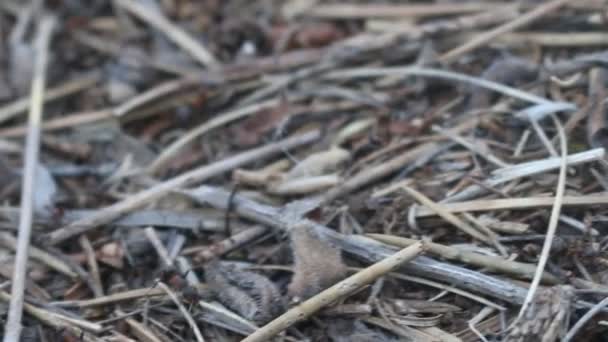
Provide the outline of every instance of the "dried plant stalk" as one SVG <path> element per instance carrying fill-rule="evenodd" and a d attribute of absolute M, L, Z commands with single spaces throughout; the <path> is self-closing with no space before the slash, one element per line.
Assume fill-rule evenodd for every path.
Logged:
<path fill-rule="evenodd" d="M 55 25 L 55 19 L 51 17 L 44 17 L 40 23 L 37 40 L 35 68 L 32 82 L 31 105 L 28 120 L 28 133 L 26 139 L 25 161 L 23 181 L 21 196 L 21 209 L 19 223 L 19 233 L 16 250 L 14 273 L 12 280 L 11 297 L 4 338 L 5 342 L 19 341 L 21 333 L 21 321 L 23 309 L 27 264 L 28 260 L 33 217 L 34 194 L 36 185 L 36 170 L 38 166 L 38 161 L 40 145 L 40 128 L 42 120 L 42 112 L 48 55 L 51 36 Z"/>
<path fill-rule="evenodd" d="M 313 131 L 286 139 L 269 145 L 249 150 L 209 165 L 190 171 L 135 194 L 115 204 L 105 208 L 90 216 L 76 221 L 51 233 L 49 239 L 49 244 L 57 244 L 74 236 L 85 232 L 116 219 L 130 211 L 138 208 L 184 186 L 188 186 L 254 161 L 279 153 L 285 150 L 313 142 L 320 137 L 320 131 Z"/>
<path fill-rule="evenodd" d="M 291 309 L 271 322 L 257 330 L 253 333 L 243 340 L 243 342 L 258 342 L 267 341 L 292 325 L 309 317 L 322 308 L 341 298 L 348 296 L 363 286 L 369 284 L 375 280 L 414 258 L 423 252 L 425 248 L 422 242 L 421 242 L 404 249 L 358 272 Z M 323 265 L 318 265 L 318 267 L 323 267 Z"/>
<path fill-rule="evenodd" d="M 478 253 L 470 252 L 456 248 L 432 242 L 427 242 L 427 247 L 429 252 L 439 255 L 447 259 L 459 260 L 464 263 L 486 268 L 492 270 L 514 275 L 528 279 L 532 279 L 535 273 L 536 269 L 535 265 L 531 264 L 507 260 L 499 257 L 482 255 Z M 402 237 L 379 234 L 368 234 L 370 237 L 382 242 L 401 247 L 405 247 L 413 244 L 417 242 L 416 240 Z M 550 274 L 545 272 L 542 280 L 555 284 L 559 282 L 557 278 Z"/>

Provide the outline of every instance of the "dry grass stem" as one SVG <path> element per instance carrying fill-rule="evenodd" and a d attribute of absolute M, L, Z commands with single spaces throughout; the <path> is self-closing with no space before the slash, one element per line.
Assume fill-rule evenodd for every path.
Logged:
<path fill-rule="evenodd" d="M 403 186 L 402 188 L 405 192 L 423 205 L 432 210 L 439 216 L 459 229 L 463 232 L 469 235 L 474 238 L 487 243 L 491 243 L 490 238 L 487 236 L 481 233 L 476 229 L 450 212 L 444 210 L 442 206 L 436 203 L 421 193 L 407 186 Z"/>
<path fill-rule="evenodd" d="M 193 331 L 197 341 L 200 342 L 204 342 L 205 340 L 202 335 L 196 323 L 192 317 L 187 309 L 183 306 L 177 295 L 165 284 L 159 281 L 158 285 L 171 299 L 179 309 L 182 314 L 190 326 Z"/>
<path fill-rule="evenodd" d="M 561 123 L 557 117 L 553 116 L 553 120 L 557 128 L 560 139 L 561 153 L 561 163 L 557 187 L 555 197 L 555 201 L 553 205 L 544 243 L 537 266 L 537 270 L 529 289 L 516 321 L 522 318 L 524 314 L 533 300 L 538 287 L 547 262 L 557 227 L 562 207 L 566 183 L 567 153 L 567 140 L 565 132 Z"/>
<path fill-rule="evenodd" d="M 306 319 L 322 308 L 329 305 L 339 299 L 347 296 L 353 293 L 363 286 L 369 284 L 375 280 L 414 258 L 423 252 L 425 248 L 423 243 L 420 242 L 411 246 L 405 248 L 389 257 L 370 266 L 358 272 L 342 281 L 323 291 L 317 295 L 303 302 L 256 331 L 243 340 L 243 342 L 257 342 L 266 341 L 277 335 L 292 325 L 298 322 Z"/>
<path fill-rule="evenodd" d="M 180 188 L 197 183 L 209 178 L 229 171 L 233 169 L 269 156 L 277 154 L 283 151 L 313 142 L 319 137 L 319 131 L 313 131 L 308 133 L 293 137 L 268 145 L 250 150 L 212 164 L 203 166 L 161 183 L 127 198 L 127 199 L 105 208 L 90 216 L 79 220 L 57 230 L 49 234 L 49 242 L 54 245 L 77 235 L 93 229 L 101 225 L 112 221 L 127 213 Z"/>
<path fill-rule="evenodd" d="M 512 31 L 529 24 L 534 21 L 567 4 L 568 0 L 554 0 L 542 4 L 514 20 L 508 22 L 489 31 L 483 33 L 464 44 L 445 53 L 438 59 L 442 62 L 449 63 L 454 61 L 459 57 L 483 45 L 505 33 Z"/>
<path fill-rule="evenodd" d="M 170 22 L 167 18 L 152 7 L 148 7 L 143 4 L 130 0 L 117 0 L 118 4 L 140 19 L 162 32 L 177 45 L 183 49 L 192 56 L 195 60 L 208 67 L 218 67 L 217 59 L 199 42 L 194 39 L 186 32 L 177 26 Z"/>
<path fill-rule="evenodd" d="M 14 272 L 12 282 L 10 304 L 5 329 L 4 342 L 19 341 L 22 329 L 21 323 L 23 308 L 27 266 L 28 262 L 33 216 L 34 195 L 36 186 L 36 170 L 38 166 L 40 143 L 40 128 L 42 121 L 42 111 L 46 77 L 49 48 L 51 38 L 55 25 L 55 19 L 51 17 L 44 17 L 39 25 L 38 30 L 36 49 L 37 54 L 34 69 L 34 75 L 32 80 L 31 105 L 28 120 L 28 133 L 26 139 L 25 159 L 23 182 L 21 194 L 21 208 L 19 222 L 19 232 L 16 249 Z"/>
<path fill-rule="evenodd" d="M 527 279 L 532 279 L 535 273 L 536 269 L 535 265 L 531 264 L 507 260 L 501 257 L 489 256 L 467 251 L 433 242 L 425 242 L 427 249 L 430 253 L 436 254 L 446 259 L 457 260 L 464 263 L 480 267 L 483 267 L 493 271 L 504 273 Z M 395 236 L 380 234 L 368 234 L 367 236 L 379 241 L 385 243 L 403 248 L 411 245 L 417 242 L 416 240 Z M 558 279 L 552 275 L 545 272 L 543 275 L 543 281 L 550 283 L 558 283 Z"/>

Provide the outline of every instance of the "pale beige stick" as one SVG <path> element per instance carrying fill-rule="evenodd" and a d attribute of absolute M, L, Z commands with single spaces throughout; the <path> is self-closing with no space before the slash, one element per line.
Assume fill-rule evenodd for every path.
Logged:
<path fill-rule="evenodd" d="M 548 260 L 551 248 L 557 227 L 562 206 L 566 182 L 567 160 L 567 138 L 563 126 L 555 114 L 551 115 L 557 128 L 560 139 L 561 151 L 561 163 L 554 204 L 551 213 L 545 239 L 537 267 L 536 273 L 530 286 L 517 318 L 511 325 L 511 327 L 515 326 L 523 317 L 526 311 L 532 302 L 538 288 L 546 264 Z"/>
<path fill-rule="evenodd" d="M 532 44 L 540 45 L 546 47 L 580 47 L 603 46 L 608 46 L 608 36 L 603 32 L 567 32 L 563 33 L 545 32 L 519 32 L 517 33 L 510 33 L 502 36 L 497 39 L 498 43 L 517 46 L 518 45 L 528 46 Z"/>
<path fill-rule="evenodd" d="M 461 202 L 438 204 L 444 211 L 451 213 L 476 212 L 483 211 L 506 210 L 521 210 L 547 207 L 551 207 L 555 201 L 555 197 L 549 196 L 547 197 L 533 197 L 500 199 L 495 199 L 477 200 Z M 562 206 L 579 206 L 602 205 L 608 204 L 608 193 L 602 194 L 578 196 L 563 196 Z M 434 210 L 428 207 L 418 207 L 415 214 L 419 218 L 435 216 L 438 215 Z"/>
<path fill-rule="evenodd" d="M 447 63 L 452 62 L 462 55 L 472 51 L 477 48 L 487 43 L 501 35 L 515 30 L 528 24 L 567 4 L 568 0 L 554 0 L 541 5 L 514 20 L 508 22 L 489 31 L 483 33 L 462 45 L 451 50 L 442 55 L 439 59 L 440 62 Z"/>
<path fill-rule="evenodd" d="M 92 289 L 95 297 L 101 297 L 104 295 L 102 282 L 100 277 L 99 268 L 96 257 L 94 249 L 90 241 L 86 235 L 82 235 L 79 240 L 81 246 L 86 255 L 89 268 L 89 273 L 91 274 L 93 287 Z"/>
<path fill-rule="evenodd" d="M 453 286 L 440 283 L 430 280 L 423 278 L 418 277 L 394 272 L 390 272 L 389 276 L 399 279 L 425 285 L 439 289 L 446 292 L 450 292 L 463 297 L 468 298 L 481 304 L 489 306 L 501 311 L 507 310 L 505 307 L 490 301 L 485 298 L 463 290 L 459 288 Z"/>
<path fill-rule="evenodd" d="M 159 282 L 158 285 L 161 289 L 163 289 L 176 305 L 184 316 L 184 317 L 192 329 L 195 335 L 198 342 L 203 342 L 205 341 L 196 323 L 186 308 L 182 304 L 176 295 L 167 285 L 162 282 Z"/>
<path fill-rule="evenodd" d="M 95 72 L 86 75 L 81 78 L 76 78 L 58 86 L 47 90 L 44 95 L 43 101 L 47 102 L 61 98 L 70 95 L 88 88 L 96 84 L 100 79 L 101 74 L 99 72 Z M 5 105 L 0 108 L 0 123 L 13 118 L 26 110 L 30 105 L 31 97 L 20 99 Z"/>
<path fill-rule="evenodd" d="M 483 222 L 472 215 L 468 213 L 462 213 L 462 217 L 473 225 L 473 227 L 479 230 L 483 234 L 487 235 L 491 242 L 494 246 L 500 253 L 503 257 L 507 257 L 508 253 L 506 249 L 499 241 L 499 237 L 497 233 L 492 230 Z"/>
<path fill-rule="evenodd" d="M 441 205 L 436 203 L 421 193 L 405 185 L 402 188 L 412 197 L 417 201 L 434 211 L 441 217 L 448 222 L 455 226 L 461 230 L 465 233 L 481 241 L 491 244 L 491 240 L 486 236 L 482 234 L 476 229 L 450 212 L 444 210 Z"/>
<path fill-rule="evenodd" d="M 148 227 L 144 230 L 147 238 L 153 246 L 157 253 L 159 257 L 163 262 L 165 267 L 173 267 L 173 262 L 167 250 L 158 236 L 156 232 L 153 227 Z"/>
<path fill-rule="evenodd" d="M 19 232 L 17 244 L 14 271 L 12 280 L 11 295 L 7 322 L 5 328 L 4 342 L 19 341 L 21 333 L 21 322 L 23 311 L 25 283 L 32 227 L 34 196 L 36 185 L 36 172 L 38 164 L 40 145 L 40 128 L 42 120 L 42 111 L 50 41 L 56 20 L 52 17 L 44 17 L 38 27 L 35 64 L 32 82 L 31 99 L 31 104 L 28 121 L 28 133 L 26 139 L 26 144 L 23 181 L 21 195 L 21 203 L 19 223 Z"/>
<path fill-rule="evenodd" d="M 317 5 L 304 12 L 305 16 L 321 18 L 357 19 L 368 18 L 414 18 L 433 17 L 478 12 L 505 7 L 509 5 L 505 3 L 498 3 L 474 2 L 472 3 L 463 3 L 405 4 L 327 4 Z"/>
<path fill-rule="evenodd" d="M 143 92 L 119 105 L 112 110 L 115 117 L 120 117 L 145 104 L 153 100 L 156 100 L 168 94 L 174 93 L 184 88 L 195 85 L 200 82 L 200 81 L 195 78 L 179 78 L 181 79 L 167 81 Z"/>
<path fill-rule="evenodd" d="M 197 61 L 203 65 L 209 67 L 218 67 L 219 63 L 213 55 L 199 42 L 193 38 L 186 32 L 172 23 L 165 17 L 162 14 L 158 13 L 152 8 L 147 7 L 141 3 L 130 0 L 116 0 L 120 6 L 158 30 L 164 33 L 167 37 L 193 57 Z"/>
<path fill-rule="evenodd" d="M 124 321 L 129 327 L 133 335 L 143 342 L 163 342 L 163 340 L 158 337 L 152 332 L 150 328 L 132 318 L 130 318 L 128 314 L 124 312 L 119 309 L 118 308 L 115 312 L 117 316 L 121 317 L 125 317 Z"/>
<path fill-rule="evenodd" d="M 380 277 L 388 273 L 422 253 L 425 249 L 425 245 L 421 241 L 400 251 L 352 275 L 291 309 L 245 338 L 242 342 L 256 342 L 269 341 L 270 339 L 294 324 L 309 317 L 322 308 L 329 305 L 336 300 L 343 298 L 353 293 L 365 285 L 369 284 Z"/>
<path fill-rule="evenodd" d="M 51 304 L 62 307 L 71 307 L 86 308 L 107 305 L 140 298 L 152 297 L 156 297 L 164 295 L 164 291 L 156 288 L 143 288 L 139 289 L 130 290 L 105 296 L 92 299 L 71 301 L 55 302 L 51 303 Z"/>
<path fill-rule="evenodd" d="M 197 95 L 187 90 L 184 94 L 180 93 L 164 100 L 154 106 L 145 106 L 134 108 L 130 111 L 131 115 L 123 116 L 119 118 L 114 115 L 113 109 L 109 108 L 92 111 L 75 113 L 68 114 L 64 116 L 52 119 L 46 122 L 42 126 L 42 131 L 48 131 L 59 130 L 67 128 L 71 128 L 76 126 L 106 120 L 116 120 L 120 119 L 123 124 L 127 122 L 144 118 L 170 108 L 174 107 L 178 104 L 190 101 Z M 25 126 L 18 126 L 0 130 L 0 137 L 16 137 L 25 134 L 26 130 Z"/>
<path fill-rule="evenodd" d="M 335 174 L 326 175 L 311 177 L 304 177 L 277 183 L 269 183 L 266 189 L 267 192 L 274 195 L 287 196 L 306 195 L 330 188 L 339 184 L 341 178 Z"/>
<path fill-rule="evenodd" d="M 448 130 L 444 129 L 437 125 L 432 125 L 432 131 L 440 134 L 461 145 L 469 150 L 474 153 L 492 163 L 500 168 L 512 166 L 501 160 L 496 156 L 491 153 L 487 147 L 483 147 L 479 144 L 476 144 L 465 138 L 457 134 L 452 133 Z"/>
<path fill-rule="evenodd" d="M 72 270 L 69 265 L 59 258 L 45 251 L 34 246 L 30 246 L 29 254 L 31 258 L 37 260 L 52 269 L 70 278 L 74 279 L 78 277 L 77 273 Z M 0 233 L 0 245 L 1 245 L 12 250 L 16 250 L 17 244 L 17 239 L 8 233 Z"/>
<path fill-rule="evenodd" d="M 142 323 L 139 322 L 132 318 L 127 318 L 123 321 L 129 326 L 130 331 L 139 341 L 146 342 L 163 342 L 167 340 L 162 340 L 158 337 L 155 334 L 151 329 Z M 127 340 L 123 342 L 130 342 L 136 340 Z"/>
<path fill-rule="evenodd" d="M 111 119 L 114 119 L 111 109 L 103 109 L 101 110 L 75 113 L 49 120 L 42 125 L 42 130 L 47 131 L 58 130 L 79 125 Z M 0 137 L 7 138 L 18 137 L 24 135 L 27 131 L 27 127 L 23 126 L 18 126 L 0 130 Z"/>
<path fill-rule="evenodd" d="M 104 328 L 99 324 L 75 318 L 70 317 L 41 308 L 32 305 L 28 303 L 24 303 L 24 310 L 30 315 L 36 318 L 45 324 L 58 329 L 61 328 L 66 328 L 74 332 L 78 335 L 80 333 L 79 329 L 81 329 L 99 334 Z M 10 301 L 11 297 L 6 291 L 0 291 L 0 300 L 5 301 Z M 8 340 L 12 342 L 17 340 Z M 6 335 L 5 340 L 6 342 Z"/>
<path fill-rule="evenodd" d="M 507 260 L 501 257 L 489 256 L 467 251 L 461 249 L 432 242 L 425 242 L 429 252 L 443 257 L 447 259 L 457 260 L 466 264 L 482 267 L 495 271 L 528 279 L 532 279 L 536 270 L 536 265 L 525 263 Z M 403 248 L 418 242 L 417 240 L 396 236 L 381 234 L 365 234 L 378 241 L 395 246 Z M 543 280 L 549 283 L 558 283 L 559 279 L 548 273 L 544 273 Z"/>
<path fill-rule="evenodd" d="M 197 168 L 139 192 L 121 201 L 100 210 L 88 217 L 78 220 L 51 233 L 48 240 L 50 244 L 57 244 L 74 236 L 85 232 L 112 221 L 132 210 L 158 199 L 175 190 L 201 182 L 206 179 L 210 178 L 244 165 L 282 152 L 289 149 L 314 142 L 320 137 L 320 132 L 317 130 L 288 138 L 262 147 L 252 149 L 214 163 Z"/>

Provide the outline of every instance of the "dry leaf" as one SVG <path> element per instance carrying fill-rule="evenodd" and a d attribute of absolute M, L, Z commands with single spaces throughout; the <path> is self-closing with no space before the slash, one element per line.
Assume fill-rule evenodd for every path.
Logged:
<path fill-rule="evenodd" d="M 288 292 L 294 301 L 304 300 L 313 296 L 323 290 L 333 285 L 346 276 L 347 268 L 343 262 L 340 249 L 321 239 L 314 233 L 313 228 L 307 225 L 296 225 L 290 229 L 290 237 L 294 260 L 294 275 L 288 287 Z"/>

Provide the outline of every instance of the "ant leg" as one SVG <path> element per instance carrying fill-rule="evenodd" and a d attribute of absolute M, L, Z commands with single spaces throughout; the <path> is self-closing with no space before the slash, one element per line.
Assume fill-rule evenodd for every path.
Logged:
<path fill-rule="evenodd" d="M 236 195 L 239 190 L 239 186 L 237 183 L 233 188 L 228 199 L 228 203 L 225 216 L 225 232 L 227 236 L 231 236 L 231 229 L 230 225 L 231 221 L 231 214 L 234 210 L 236 205 L 234 200 L 235 200 Z"/>

